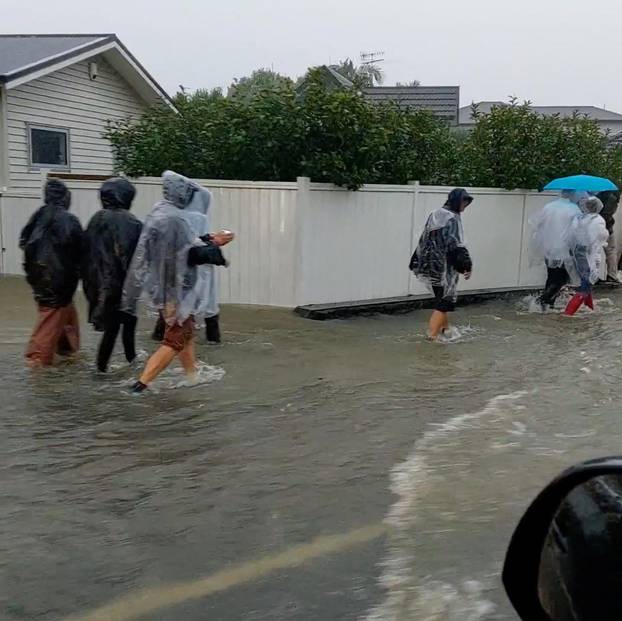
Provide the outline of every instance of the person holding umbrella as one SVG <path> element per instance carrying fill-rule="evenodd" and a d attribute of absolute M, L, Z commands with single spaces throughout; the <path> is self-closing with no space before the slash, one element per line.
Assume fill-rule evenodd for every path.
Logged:
<path fill-rule="evenodd" d="M 544 261 L 547 269 L 547 278 L 544 289 L 538 299 L 543 311 L 547 308 L 553 308 L 560 292 L 571 280 L 569 271 L 576 273 L 574 260 L 571 255 L 570 240 L 570 231 L 575 218 L 581 216 L 580 202 L 589 198 L 590 193 L 618 189 L 613 183 L 607 179 L 585 175 L 579 175 L 553 180 L 543 190 L 561 190 L 561 197 L 549 203 L 529 221 L 531 230 L 530 253 L 533 261 Z"/>

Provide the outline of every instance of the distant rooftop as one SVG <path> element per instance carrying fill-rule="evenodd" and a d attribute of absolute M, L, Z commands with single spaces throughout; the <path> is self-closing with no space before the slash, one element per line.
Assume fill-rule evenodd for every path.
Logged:
<path fill-rule="evenodd" d="M 563 118 L 571 117 L 575 112 L 581 114 L 598 121 L 622 121 L 622 115 L 605 109 L 593 106 L 529 106 L 533 111 L 544 116 L 551 116 L 558 115 Z M 471 125 L 475 123 L 472 114 L 472 105 L 460 107 L 459 114 L 459 125 Z M 510 105 L 506 102 L 498 101 L 482 101 L 476 103 L 479 112 L 486 114 L 490 112 L 493 107 L 500 107 Z"/>
<path fill-rule="evenodd" d="M 460 90 L 458 86 L 380 86 L 362 89 L 365 97 L 372 102 L 377 103 L 392 101 L 404 108 L 428 110 L 438 117 L 455 124 L 458 119 L 459 97 Z"/>

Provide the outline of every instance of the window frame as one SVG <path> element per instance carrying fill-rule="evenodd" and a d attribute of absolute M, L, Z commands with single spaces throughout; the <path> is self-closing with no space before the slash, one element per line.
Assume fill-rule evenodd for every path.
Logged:
<path fill-rule="evenodd" d="M 39 171 L 49 169 L 64 171 L 71 171 L 71 156 L 70 152 L 71 138 L 71 132 L 69 128 L 57 126 L 35 123 L 28 123 L 27 121 L 26 126 L 28 149 L 28 163 L 30 171 Z M 51 164 L 37 163 L 33 162 L 32 129 L 38 130 L 55 132 L 60 133 L 64 133 L 66 138 L 66 164 Z"/>

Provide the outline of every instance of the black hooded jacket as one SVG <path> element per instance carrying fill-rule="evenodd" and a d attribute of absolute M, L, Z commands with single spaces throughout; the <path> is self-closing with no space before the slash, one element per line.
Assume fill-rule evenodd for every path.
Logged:
<path fill-rule="evenodd" d="M 106 180 L 99 191 L 103 208 L 92 217 L 86 230 L 83 259 L 83 286 L 89 305 L 89 320 L 97 330 L 103 330 L 107 321 L 113 318 L 120 306 L 125 278 L 142 229 L 142 223 L 129 212 L 135 193 L 135 188 L 129 181 L 120 178 Z"/>
<path fill-rule="evenodd" d="M 64 307 L 71 303 L 79 281 L 83 238 L 83 231 L 78 219 L 68 211 L 71 200 L 71 193 L 63 182 L 56 180 L 51 180 L 46 183 L 45 194 L 45 204 L 35 212 L 21 233 L 19 246 L 24 252 L 24 268 L 28 282 L 32 287 L 35 299 L 40 306 L 55 308 Z"/>

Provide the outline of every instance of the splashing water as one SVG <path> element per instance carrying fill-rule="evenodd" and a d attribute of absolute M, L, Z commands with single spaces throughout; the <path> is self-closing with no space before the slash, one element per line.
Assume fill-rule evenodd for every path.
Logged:
<path fill-rule="evenodd" d="M 470 325 L 462 325 L 460 326 L 451 326 L 440 335 L 437 339 L 437 343 L 448 344 L 453 344 L 463 342 L 474 339 L 482 331 Z"/>
<path fill-rule="evenodd" d="M 175 389 L 195 387 L 219 381 L 223 379 L 226 373 L 224 369 L 220 367 L 212 366 L 202 362 L 198 362 L 195 375 L 191 377 L 186 376 L 183 380 L 168 386 Z"/>

